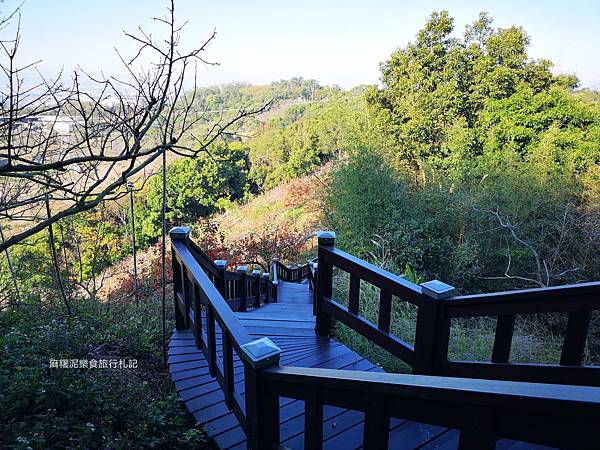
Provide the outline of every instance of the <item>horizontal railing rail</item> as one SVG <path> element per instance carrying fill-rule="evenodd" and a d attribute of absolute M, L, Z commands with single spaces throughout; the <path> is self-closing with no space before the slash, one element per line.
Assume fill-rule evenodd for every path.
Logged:
<path fill-rule="evenodd" d="M 388 449 L 390 419 L 395 418 L 431 424 L 460 430 L 459 449 L 495 449 L 497 439 L 505 438 L 562 448 L 597 448 L 596 428 L 600 420 L 600 389 L 587 387 L 438 377 L 310 368 L 280 367 L 274 366 L 264 370 L 260 389 L 268 395 L 267 404 L 278 406 L 270 410 L 263 410 L 260 421 L 263 448 L 273 448 L 279 444 L 279 398 L 283 397 L 303 400 L 305 405 L 305 448 L 317 449 L 322 447 L 324 406 L 328 405 L 364 412 L 363 447 L 367 449 Z"/>
<path fill-rule="evenodd" d="M 311 275 L 311 261 L 301 265 L 290 267 L 282 263 L 275 257 L 273 260 L 273 270 L 281 281 L 296 282 L 300 282 L 305 279 L 308 279 Z"/>
<path fill-rule="evenodd" d="M 317 291 L 314 301 L 317 333 L 327 335 L 331 332 L 333 319 L 339 321 L 399 358 L 411 367 L 414 373 L 421 374 L 596 386 L 600 386 L 600 366 L 587 366 L 583 365 L 588 330 L 593 311 L 600 311 L 600 281 L 566 286 L 463 296 L 453 296 L 453 288 L 436 280 L 417 285 L 334 247 L 335 233 L 322 232 L 319 236 Z M 516 315 L 557 313 L 567 313 L 568 317 L 559 364 L 515 363 L 510 361 Z M 491 361 L 456 361 L 448 359 L 448 351 L 452 319 L 479 317 L 484 316 L 494 317 L 497 319 Z M 417 306 L 416 328 L 413 346 L 391 333 L 393 297 Z M 380 289 L 377 324 L 373 323 L 360 315 L 360 286 L 363 281 Z M 347 307 L 334 299 L 332 289 L 334 267 L 349 274 Z"/>

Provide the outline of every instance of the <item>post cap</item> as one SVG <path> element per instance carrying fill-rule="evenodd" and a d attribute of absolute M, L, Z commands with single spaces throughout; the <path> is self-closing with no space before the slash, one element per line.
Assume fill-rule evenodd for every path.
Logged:
<path fill-rule="evenodd" d="M 454 293 L 455 289 L 454 287 L 436 279 L 425 282 L 421 284 L 423 294 L 428 296 L 437 300 L 446 299 L 452 297 Z"/>
<path fill-rule="evenodd" d="M 255 269 L 252 271 L 252 275 L 257 276 L 259 276 L 261 271 L 259 269 Z"/>
<path fill-rule="evenodd" d="M 248 270 L 248 266 L 243 265 L 245 266 L 238 266 L 236 270 L 237 272 L 241 272 L 246 273 Z"/>
<path fill-rule="evenodd" d="M 277 362 L 278 361 L 281 350 L 272 340 L 267 337 L 264 337 L 240 346 L 241 352 L 241 358 L 255 369 L 267 366 Z"/>
<path fill-rule="evenodd" d="M 173 240 L 185 240 L 189 238 L 190 232 L 190 227 L 184 226 L 180 227 L 174 227 L 169 231 L 169 235 L 172 241 Z"/>
<path fill-rule="evenodd" d="M 333 231 L 318 231 L 316 234 L 317 238 L 320 239 L 335 239 L 336 237 L 336 233 Z"/>
<path fill-rule="evenodd" d="M 334 246 L 335 242 L 336 235 L 335 232 L 331 231 L 318 231 L 316 235 L 318 240 L 318 245 L 327 246 Z"/>
<path fill-rule="evenodd" d="M 225 268 L 227 265 L 227 260 L 214 260 L 214 264 L 218 267 L 221 268 Z"/>
<path fill-rule="evenodd" d="M 270 276 L 270 273 L 268 272 L 263 272 L 262 276 L 263 278 L 267 278 L 267 280 Z"/>

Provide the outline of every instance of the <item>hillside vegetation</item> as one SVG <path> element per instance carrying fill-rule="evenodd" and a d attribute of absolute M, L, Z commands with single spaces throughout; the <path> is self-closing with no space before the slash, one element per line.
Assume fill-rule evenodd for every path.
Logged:
<path fill-rule="evenodd" d="M 417 283 L 436 278 L 454 286 L 459 294 L 542 287 L 600 279 L 600 94 L 579 88 L 575 75 L 556 75 L 550 62 L 528 56 L 529 37 L 521 27 L 494 28 L 491 17 L 483 13 L 461 33 L 447 12 L 432 13 L 413 41 L 395 50 L 381 66 L 381 84 L 345 90 L 300 78 L 260 86 L 233 84 L 200 89 L 194 101 L 195 110 L 209 113 L 185 138 L 190 144 L 218 118 L 244 108 L 266 107 L 258 116 L 247 117 L 196 158 L 173 158 L 166 171 L 167 226 L 192 226 L 192 237 L 214 258 L 227 259 L 232 265 L 257 260 L 266 270 L 274 255 L 289 263 L 302 262 L 314 254 L 314 231 L 325 228 L 336 231 L 338 247 Z M 39 233 L 12 248 L 0 260 L 0 342 L 7 353 L 1 364 L 0 416 L 7 419 L 0 430 L 0 447 L 44 448 L 85 446 L 88 437 L 102 443 L 98 447 L 197 447 L 203 444 L 203 434 L 180 410 L 160 362 L 160 252 L 163 182 L 158 174 L 134 184 L 134 214 L 139 264 L 139 299 L 131 273 L 131 215 L 128 198 L 100 204 L 96 209 L 55 223 L 56 266 L 51 258 L 47 233 Z M 512 361 L 557 362 L 566 324 L 564 314 L 517 317 Z M 143 367 L 127 380 L 115 379 L 111 373 L 51 371 L 43 363 L 51 356 L 97 355 L 106 349 L 114 356 L 138 355 Z M 461 359 L 490 360 L 496 319 L 453 320 L 449 355 Z M 337 338 L 391 371 L 407 370 L 395 358 L 341 326 L 336 327 Z M 392 332 L 408 342 L 414 341 L 415 309 L 400 301 L 394 302 Z M 364 282 L 361 288 L 361 315 L 376 323 L 379 292 Z M 590 329 L 584 361 L 600 363 L 600 316 L 594 315 Z M 335 273 L 335 293 L 342 303 L 347 296 L 346 274 Z M 57 287 L 57 278 L 63 281 L 74 315 L 67 318 Z"/>

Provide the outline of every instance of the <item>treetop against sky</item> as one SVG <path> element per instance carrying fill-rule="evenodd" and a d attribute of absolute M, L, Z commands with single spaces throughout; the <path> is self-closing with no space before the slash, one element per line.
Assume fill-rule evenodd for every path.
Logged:
<path fill-rule="evenodd" d="M 457 2 L 439 1 L 405 2 L 378 0 L 368 1 L 257 1 L 199 2 L 195 0 L 178 0 L 175 12 L 180 23 L 188 21 L 182 40 L 182 48 L 195 48 L 216 29 L 217 37 L 206 55 L 209 60 L 218 62 L 220 66 L 202 67 L 199 72 L 199 83 L 207 85 L 236 81 L 262 83 L 299 76 L 317 79 L 324 84 L 338 84 L 346 88 L 360 84 L 377 83 L 379 76 L 379 63 L 387 59 L 392 51 L 412 40 L 431 12 L 446 9 L 455 20 L 455 34 L 462 33 L 465 25 L 474 21 L 482 10 L 494 17 L 496 27 L 522 26 L 531 38 L 530 56 L 553 60 L 557 73 L 576 73 L 583 87 L 600 88 L 600 58 L 592 57 L 600 46 L 600 2 L 593 0 L 574 1 L 536 0 L 531 1 L 509 0 L 501 2 L 466 0 Z M 22 7 L 20 62 L 42 60 L 38 68 L 44 76 L 55 77 L 63 68 L 66 74 L 78 65 L 92 74 L 120 73 L 122 69 L 113 48 L 118 47 L 127 56 L 134 46 L 125 37 L 122 30 L 135 31 L 139 25 L 149 31 L 159 30 L 149 17 L 164 15 L 167 2 L 162 0 L 106 0 L 101 2 L 26 0 Z M 5 14 L 21 4 L 21 0 L 8 0 L 0 7 Z"/>

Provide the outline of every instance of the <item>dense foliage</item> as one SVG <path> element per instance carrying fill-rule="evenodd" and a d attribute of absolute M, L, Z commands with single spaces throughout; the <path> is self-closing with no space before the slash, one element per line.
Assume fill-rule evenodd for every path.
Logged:
<path fill-rule="evenodd" d="M 77 317 L 67 317 L 63 308 L 46 303 L 42 306 L 29 305 L 0 314 L 0 346 L 4 349 L 0 363 L 0 440 L 2 448 L 117 448 L 200 448 L 206 437 L 183 409 L 164 372 L 161 353 L 160 297 L 145 298 L 143 306 L 137 307 L 129 303 L 103 304 L 87 301 L 79 302 Z M 138 367 L 134 369 L 50 368 L 50 358 L 58 360 L 97 360 L 115 358 L 136 358 Z"/>
<path fill-rule="evenodd" d="M 367 98 L 379 144 L 350 153 L 334 173 L 326 207 L 330 224 L 341 234 L 342 244 L 361 255 L 374 250 L 372 241 L 377 235 L 384 241 L 393 266 L 402 269 L 408 264 L 427 278 L 440 278 L 464 291 L 481 291 L 560 284 L 600 278 L 598 232 L 598 192 L 600 152 L 600 115 L 596 106 L 583 96 L 572 93 L 576 78 L 552 75 L 549 61 L 531 60 L 525 52 L 529 41 L 522 28 L 493 29 L 486 14 L 467 28 L 463 38 L 453 38 L 453 20 L 445 12 L 434 13 L 415 41 L 396 51 L 382 66 L 383 88 L 369 88 Z"/>
<path fill-rule="evenodd" d="M 287 109 L 281 117 L 275 117 L 269 120 L 259 134 L 248 142 L 250 160 L 252 165 L 250 174 L 254 182 L 261 188 L 269 189 L 285 181 L 300 177 L 312 172 L 318 167 L 332 158 L 338 156 L 343 152 L 360 144 L 369 135 L 365 131 L 367 122 L 363 89 L 356 89 L 348 92 L 340 92 L 322 101 L 297 105 Z"/>
<path fill-rule="evenodd" d="M 170 225 L 183 224 L 188 225 L 213 214 L 224 210 L 235 201 L 243 198 L 248 191 L 247 177 L 249 168 L 246 154 L 232 145 L 227 148 L 216 147 L 194 159 L 179 159 L 167 166 L 167 219 Z M 157 239 L 161 234 L 161 219 L 163 188 L 163 176 L 152 176 L 141 194 L 137 196 L 138 201 L 136 211 L 138 231 L 141 245 L 146 246 Z"/>

